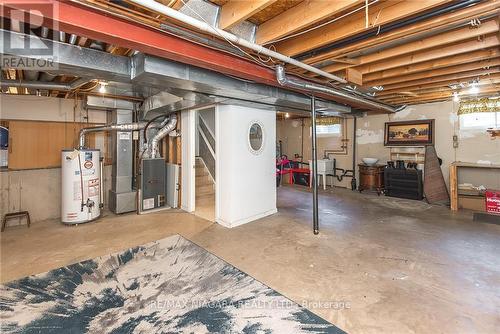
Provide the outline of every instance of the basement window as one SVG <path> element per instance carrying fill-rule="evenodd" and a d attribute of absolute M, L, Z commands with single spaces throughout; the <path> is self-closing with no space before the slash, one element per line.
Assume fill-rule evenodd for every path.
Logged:
<path fill-rule="evenodd" d="M 481 112 L 477 113 L 473 113 L 465 114 L 460 115 L 460 128 L 465 129 L 479 129 L 496 128 L 500 127 L 500 112 Z"/>
<path fill-rule="evenodd" d="M 340 124 L 334 124 L 330 125 L 318 125 L 316 126 L 317 136 L 320 137 L 337 136 L 341 136 L 342 132 L 342 125 Z"/>

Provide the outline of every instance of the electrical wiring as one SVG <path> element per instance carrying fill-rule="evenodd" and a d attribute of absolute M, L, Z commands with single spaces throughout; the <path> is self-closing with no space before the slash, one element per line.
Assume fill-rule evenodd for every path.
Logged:
<path fill-rule="evenodd" d="M 357 12 L 364 9 L 366 5 L 363 5 L 363 6 L 349 12 L 338 17 L 336 17 L 331 20 L 327 21 L 323 23 L 305 30 L 273 40 L 266 43 L 264 44 L 271 44 L 283 41 L 291 38 L 296 37 L 301 35 L 315 30 L 327 25 L 335 22 L 339 20 Z M 370 6 L 380 1 L 381 0 L 375 0 L 367 4 Z"/>
<path fill-rule="evenodd" d="M 260 56 L 257 58 L 237 45 L 232 42 L 222 35 L 204 18 L 187 4 L 187 2 L 183 0 L 180 1 L 184 4 L 187 8 L 197 16 L 204 22 L 210 26 L 214 31 L 214 32 L 225 40 L 231 45 L 246 55 L 251 58 L 256 62 L 260 64 L 269 68 L 274 69 L 274 66 L 272 66 L 268 64 L 264 61 L 260 59 Z"/>

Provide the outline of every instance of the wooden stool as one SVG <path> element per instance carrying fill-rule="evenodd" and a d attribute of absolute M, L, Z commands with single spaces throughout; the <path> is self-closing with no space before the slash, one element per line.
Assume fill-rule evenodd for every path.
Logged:
<path fill-rule="evenodd" d="M 8 219 L 17 218 L 27 217 L 27 226 L 29 229 L 30 225 L 30 216 L 28 211 L 19 211 L 21 212 L 9 213 L 4 216 L 4 217 L 1 229 L 1 233 L 2 232 L 5 230 L 6 224 Z"/>

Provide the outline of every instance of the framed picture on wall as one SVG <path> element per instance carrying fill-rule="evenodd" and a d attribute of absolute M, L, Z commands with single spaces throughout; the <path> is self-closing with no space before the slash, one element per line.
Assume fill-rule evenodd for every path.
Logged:
<path fill-rule="evenodd" d="M 419 146 L 434 145 L 434 119 L 429 120 L 421 120 L 397 122 L 385 122 L 384 146 Z"/>

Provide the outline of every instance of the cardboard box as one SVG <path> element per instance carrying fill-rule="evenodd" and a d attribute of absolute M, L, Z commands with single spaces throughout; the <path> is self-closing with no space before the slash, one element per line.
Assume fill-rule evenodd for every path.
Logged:
<path fill-rule="evenodd" d="M 459 198 L 458 203 L 458 207 L 461 209 L 468 209 L 470 210 L 482 212 L 486 212 L 485 197 L 479 196 L 474 196 L 460 195 Z"/>

